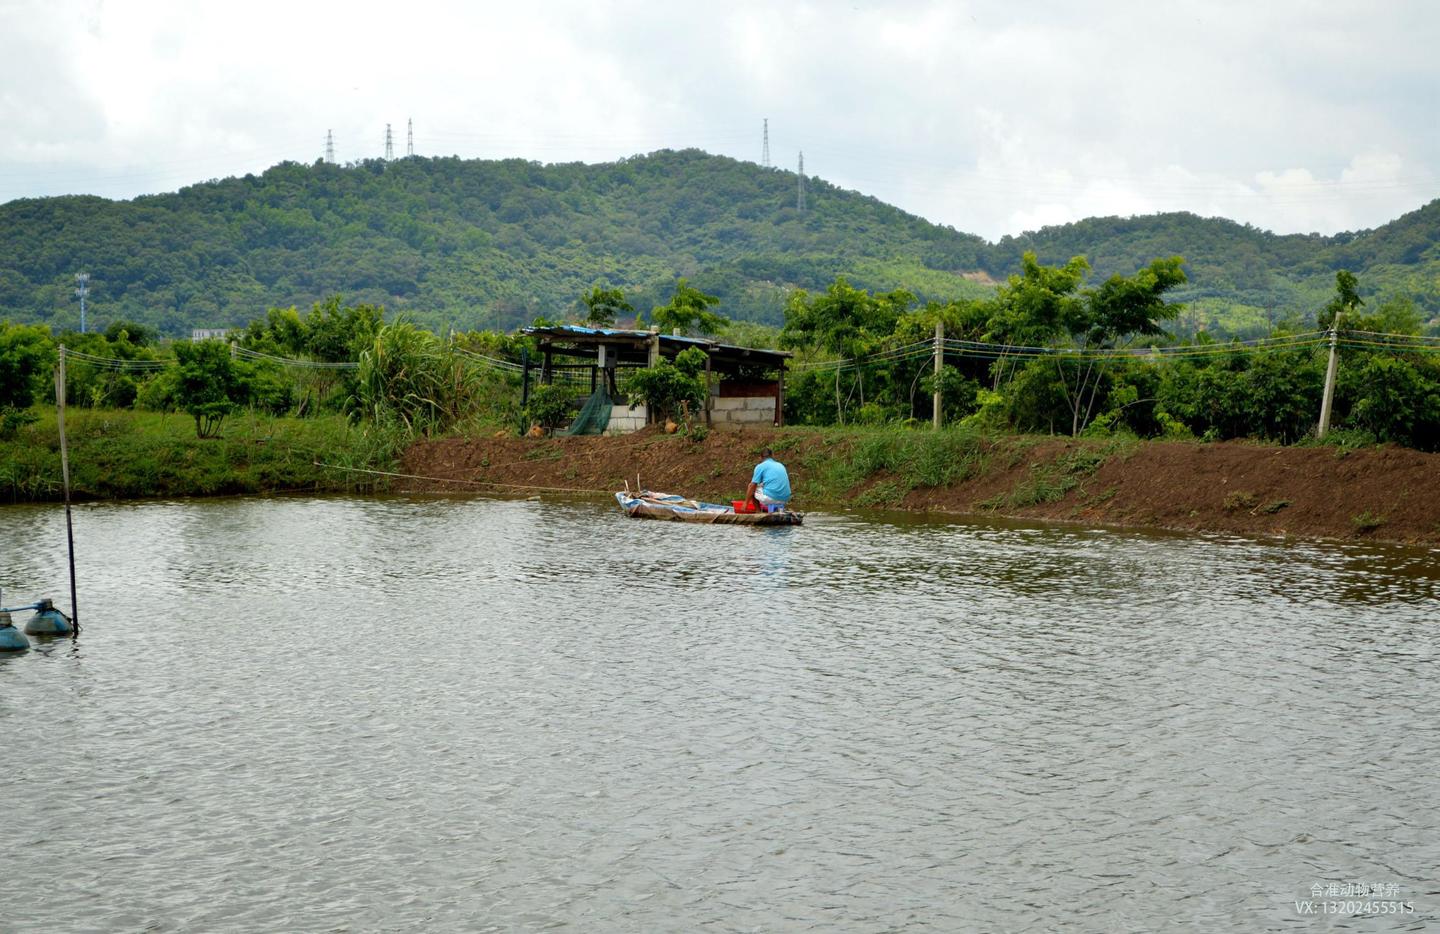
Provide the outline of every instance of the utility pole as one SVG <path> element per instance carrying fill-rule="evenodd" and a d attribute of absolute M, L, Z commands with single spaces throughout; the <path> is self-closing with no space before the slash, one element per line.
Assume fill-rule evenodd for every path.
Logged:
<path fill-rule="evenodd" d="M 770 148 L 768 134 L 768 118 L 763 119 L 763 135 L 762 158 L 761 162 L 762 166 L 767 168 L 771 166 Z"/>
<path fill-rule="evenodd" d="M 393 161 L 393 140 L 391 126 L 388 122 L 385 129 L 384 159 L 386 162 Z"/>
<path fill-rule="evenodd" d="M 334 153 L 333 130 L 327 130 L 325 149 L 325 162 L 332 164 L 335 162 Z"/>
<path fill-rule="evenodd" d="M 78 285 L 74 294 L 78 296 L 80 301 L 80 333 L 86 333 L 86 299 L 88 295 L 88 284 L 89 274 L 85 272 L 81 272 L 74 275 Z"/>
<path fill-rule="evenodd" d="M 414 155 L 413 120 L 413 118 L 407 118 L 407 157 Z"/>
<path fill-rule="evenodd" d="M 802 213 L 806 210 L 806 192 L 804 168 L 803 151 L 799 152 L 799 159 L 797 173 L 798 178 L 797 189 L 797 212 Z"/>
<path fill-rule="evenodd" d="M 942 427 L 943 417 L 941 382 L 943 363 L 944 321 L 937 320 L 934 335 L 934 377 L 935 381 L 933 392 L 933 427 L 938 430 Z"/>
<path fill-rule="evenodd" d="M 1317 438 L 1324 438 L 1328 432 L 1331 418 L 1333 394 L 1338 368 L 1338 333 L 1343 313 L 1337 309 L 1330 331 L 1329 353 L 1319 423 L 1317 429 Z"/>

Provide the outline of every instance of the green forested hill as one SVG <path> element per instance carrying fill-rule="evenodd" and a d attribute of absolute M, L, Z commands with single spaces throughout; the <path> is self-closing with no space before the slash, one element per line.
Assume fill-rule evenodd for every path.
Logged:
<path fill-rule="evenodd" d="M 1232 222 L 1178 214 L 1129 219 L 1099 218 L 1003 240 L 995 246 L 814 178 L 807 179 L 807 211 L 797 212 L 795 174 L 690 150 L 666 151 L 601 165 L 415 158 L 344 165 L 283 163 L 257 176 L 212 180 L 171 193 L 116 202 L 87 196 L 19 200 L 0 206 L 0 317 L 75 328 L 79 321 L 72 274 L 89 271 L 91 325 L 126 317 L 177 335 L 191 328 L 238 325 L 274 306 L 303 306 L 337 293 L 348 302 L 373 302 L 432 326 L 511 327 L 539 315 L 566 316 L 582 290 L 598 281 L 622 287 L 640 310 L 665 301 L 677 275 L 722 298 L 721 310 L 732 317 L 778 323 L 786 289 L 823 287 L 840 274 L 866 289 L 908 288 L 927 300 L 981 294 L 986 278 L 1004 279 L 1028 248 L 1049 263 L 1087 254 L 1099 274 L 1133 271 L 1158 256 L 1180 254 L 1188 260 L 1193 327 L 1216 323 L 1239 330 L 1291 313 L 1312 313 L 1333 286 L 1333 268 L 1355 270 L 1368 293 L 1404 291 L 1432 315 L 1440 311 L 1439 202 L 1365 235 L 1277 236 Z"/>
<path fill-rule="evenodd" d="M 1093 218 L 1001 240 L 990 252 L 987 270 L 998 276 L 1014 268 L 1024 251 L 1034 251 L 1043 263 L 1058 264 L 1076 255 L 1085 255 L 1094 268 L 1093 278 L 1132 272 L 1157 256 L 1183 255 L 1190 283 L 1171 294 L 1190 307 L 1190 324 L 1250 333 L 1291 315 L 1309 319 L 1334 291 L 1334 271 L 1345 268 L 1359 275 L 1365 297 L 1405 296 L 1414 301 L 1428 319 L 1440 314 L 1440 200 L 1373 231 L 1333 235 L 1278 235 L 1221 218 L 1202 218 L 1185 212 L 1130 218 L 1111 217 Z"/>

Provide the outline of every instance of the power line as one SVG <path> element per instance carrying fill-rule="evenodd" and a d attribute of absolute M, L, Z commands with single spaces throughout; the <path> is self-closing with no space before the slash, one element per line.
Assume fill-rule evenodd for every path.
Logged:
<path fill-rule="evenodd" d="M 769 168 L 771 165 L 770 148 L 768 130 L 768 118 L 763 119 L 763 140 L 761 166 Z"/>
<path fill-rule="evenodd" d="M 407 157 L 414 155 L 413 118 L 407 118 Z"/>
<path fill-rule="evenodd" d="M 388 122 L 385 129 L 384 152 L 384 160 L 388 162 L 393 160 L 393 140 L 391 126 Z"/>
<path fill-rule="evenodd" d="M 333 130 L 327 130 L 325 149 L 325 161 L 333 165 L 335 161 L 334 151 Z"/>
<path fill-rule="evenodd" d="M 338 362 L 328 361 L 304 360 L 281 357 L 237 346 L 234 351 L 236 356 L 251 359 L 268 361 L 287 366 L 314 369 L 342 369 L 349 370 L 358 368 L 360 363 L 352 361 L 342 361 Z"/>
<path fill-rule="evenodd" d="M 1316 331 L 1290 335 L 1231 342 L 1223 344 L 1102 348 L 1054 347 L 1002 344 L 949 338 L 944 341 L 945 355 L 983 359 L 1056 357 L 1063 360 L 1090 361 L 1109 359 L 1150 359 L 1210 357 L 1230 354 L 1311 348 L 1326 344 L 1327 332 Z M 932 355 L 933 342 L 925 340 L 877 351 L 854 358 L 798 363 L 789 367 L 793 371 L 809 371 L 891 364 Z M 1440 351 L 1440 344 L 1408 343 L 1420 339 L 1399 335 L 1376 335 L 1377 339 L 1366 341 L 1360 338 L 1351 339 L 1353 344 L 1382 349 Z"/>

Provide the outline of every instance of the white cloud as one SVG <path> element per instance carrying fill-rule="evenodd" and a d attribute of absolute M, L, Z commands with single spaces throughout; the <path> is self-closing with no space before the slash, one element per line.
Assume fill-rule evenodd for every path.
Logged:
<path fill-rule="evenodd" d="M 1439 73 L 1440 15 L 1427 4 L 1191 3 L 1163 9 L 1135 1 L 1096 5 L 921 2 L 821 2 L 777 7 L 754 0 L 710 8 L 636 0 L 501 5 L 417 0 L 401 7 L 371 2 L 344 7 L 265 0 L 241 6 L 176 1 L 0 2 L 0 199 L 77 191 L 123 196 L 321 155 L 326 130 L 334 130 L 341 160 L 380 155 L 387 121 L 402 152 L 406 118 L 415 117 L 417 151 L 425 154 L 597 161 L 655 149 L 691 146 L 758 161 L 761 118 L 770 118 L 772 162 L 789 169 L 803 148 L 808 171 L 934 220 L 990 237 L 1090 215 L 1176 210 L 1222 215 L 1281 231 L 1352 229 L 1377 225 L 1434 198 L 1440 141 L 1431 129 Z"/>

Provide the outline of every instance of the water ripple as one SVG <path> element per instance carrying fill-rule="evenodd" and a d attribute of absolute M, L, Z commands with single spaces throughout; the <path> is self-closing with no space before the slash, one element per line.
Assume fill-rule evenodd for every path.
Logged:
<path fill-rule="evenodd" d="M 1440 592 L 1435 551 L 817 514 L 801 529 L 708 528 L 628 521 L 598 503 L 484 499 L 324 498 L 94 506 L 77 512 L 84 635 L 0 660 L 0 761 L 9 780 L 4 930 L 692 930 L 1290 930 L 1297 922 L 1353 932 L 1438 925 L 1440 693 L 1433 614 Z M 0 510 L 7 601 L 62 592 L 63 517 L 32 507 Z M 1413 915 L 1301 916 L 1295 904 L 1326 882 L 1394 883 Z"/>

